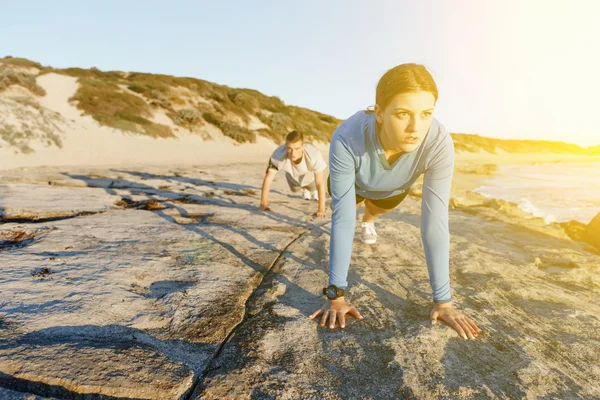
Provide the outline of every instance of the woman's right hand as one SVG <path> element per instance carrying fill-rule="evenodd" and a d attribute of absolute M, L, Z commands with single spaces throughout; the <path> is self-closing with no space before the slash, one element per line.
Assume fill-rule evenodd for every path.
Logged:
<path fill-rule="evenodd" d="M 322 307 L 311 315 L 308 318 L 313 319 L 321 314 L 322 314 L 320 325 L 324 327 L 327 322 L 328 317 L 329 319 L 329 328 L 334 329 L 337 321 L 341 328 L 345 328 L 345 315 L 348 313 L 358 319 L 363 319 L 358 310 L 348 302 L 345 301 L 344 297 L 340 297 L 333 300 L 326 300 Z"/>

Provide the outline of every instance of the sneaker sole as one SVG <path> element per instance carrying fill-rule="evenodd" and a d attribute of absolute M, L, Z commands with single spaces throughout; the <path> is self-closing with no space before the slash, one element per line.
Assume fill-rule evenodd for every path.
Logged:
<path fill-rule="evenodd" d="M 376 239 L 361 239 L 361 242 L 365 244 L 374 244 L 376 243 Z"/>

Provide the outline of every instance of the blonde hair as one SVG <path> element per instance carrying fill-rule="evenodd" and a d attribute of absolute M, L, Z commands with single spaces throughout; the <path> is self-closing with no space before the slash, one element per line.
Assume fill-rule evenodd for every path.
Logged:
<path fill-rule="evenodd" d="M 423 91 L 429 92 L 434 96 L 436 103 L 438 99 L 438 91 L 437 86 L 433 78 L 425 66 L 414 63 L 409 63 L 405 64 L 401 64 L 387 71 L 379 80 L 376 90 L 376 102 L 383 110 L 387 107 L 394 96 L 400 93 Z M 372 111 L 368 107 L 366 111 Z"/>

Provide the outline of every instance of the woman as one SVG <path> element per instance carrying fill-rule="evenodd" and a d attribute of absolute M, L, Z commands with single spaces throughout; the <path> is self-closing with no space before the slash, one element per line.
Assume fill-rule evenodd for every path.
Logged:
<path fill-rule="evenodd" d="M 392 210 L 402 201 L 417 178 L 424 173 L 422 204 L 421 233 L 424 246 L 434 303 L 430 316 L 434 325 L 440 319 L 452 327 L 465 339 L 474 339 L 481 331 L 475 323 L 454 308 L 450 297 L 448 207 L 454 164 L 454 147 L 451 137 L 444 127 L 432 117 L 438 96 L 437 85 L 424 66 L 416 64 L 401 64 L 385 73 L 377 85 L 374 112 L 360 111 L 342 123 L 332 137 L 329 154 L 330 172 L 329 186 L 333 209 L 331 239 L 329 286 L 322 290 L 328 299 L 321 309 L 312 314 L 310 319 L 322 314 L 321 326 L 325 325 L 329 317 L 329 327 L 334 329 L 337 321 L 341 328 L 345 328 L 345 313 L 363 319 L 358 310 L 345 300 L 344 295 L 348 284 L 346 280 L 351 257 L 357 210 L 361 205 L 365 205 L 362 227 L 362 243 L 373 244 L 378 239 L 374 224 L 375 218 Z"/>

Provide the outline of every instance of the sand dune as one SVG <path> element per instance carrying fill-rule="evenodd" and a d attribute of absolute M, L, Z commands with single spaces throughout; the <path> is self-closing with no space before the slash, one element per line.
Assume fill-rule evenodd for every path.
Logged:
<path fill-rule="evenodd" d="M 154 117 L 157 122 L 170 124 L 177 137 L 176 139 L 155 139 L 147 136 L 132 134 L 100 125 L 91 116 L 84 116 L 68 99 L 76 93 L 78 85 L 76 78 L 54 73 L 39 76 L 37 81 L 48 93 L 37 100 L 44 109 L 57 113 L 61 117 L 56 130 L 62 142 L 62 148 L 55 146 L 33 145 L 35 152 L 30 154 L 17 153 L 9 147 L 0 148 L 1 169 L 31 166 L 84 165 L 128 165 L 151 164 L 221 164 L 233 161 L 246 162 L 254 162 L 258 159 L 266 159 L 278 145 L 263 137 L 257 137 L 257 143 L 241 145 L 226 137 L 217 129 L 210 125 L 205 128 L 211 134 L 212 140 L 205 140 L 201 136 L 174 125 L 157 110 Z"/>

